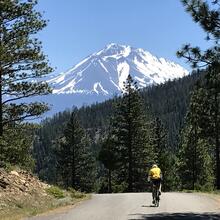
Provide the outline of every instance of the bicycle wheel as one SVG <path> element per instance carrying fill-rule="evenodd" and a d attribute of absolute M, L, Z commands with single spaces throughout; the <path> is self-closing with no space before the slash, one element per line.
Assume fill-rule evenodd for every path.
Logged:
<path fill-rule="evenodd" d="M 157 190 L 156 195 L 156 206 L 159 207 L 160 196 L 159 195 L 159 190 Z"/>
<path fill-rule="evenodd" d="M 157 198 L 156 201 L 156 206 L 159 207 L 159 198 Z"/>

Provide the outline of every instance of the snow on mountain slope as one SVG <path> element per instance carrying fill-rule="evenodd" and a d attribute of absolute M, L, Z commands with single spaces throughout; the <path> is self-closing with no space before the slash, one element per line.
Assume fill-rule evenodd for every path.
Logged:
<path fill-rule="evenodd" d="M 139 87 L 142 88 L 150 85 L 163 83 L 169 80 L 182 77 L 189 74 L 187 70 L 175 63 L 164 59 L 165 58 L 157 58 L 150 53 L 144 50 L 122 45 L 111 43 L 102 50 L 89 56 L 73 67 L 66 72 L 61 73 L 55 76 L 51 76 L 47 81 L 54 88 L 53 93 L 56 94 L 85 94 L 83 95 L 95 94 L 109 97 L 122 91 L 124 82 L 129 74 L 137 81 Z"/>

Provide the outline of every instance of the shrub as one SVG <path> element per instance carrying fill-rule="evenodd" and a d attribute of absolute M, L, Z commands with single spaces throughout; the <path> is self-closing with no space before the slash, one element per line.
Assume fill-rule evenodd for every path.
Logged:
<path fill-rule="evenodd" d="M 86 195 L 78 191 L 76 191 L 76 190 L 72 188 L 68 188 L 69 193 L 70 191 L 71 198 L 77 198 L 75 199 L 82 198 Z"/>
<path fill-rule="evenodd" d="M 63 191 L 63 190 L 56 186 L 52 186 L 46 190 L 48 194 L 52 195 L 53 196 L 58 199 L 63 198 L 65 197 Z"/>

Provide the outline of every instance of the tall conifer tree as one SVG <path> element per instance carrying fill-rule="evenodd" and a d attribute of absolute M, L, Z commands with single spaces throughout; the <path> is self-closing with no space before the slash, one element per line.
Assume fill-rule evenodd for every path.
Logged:
<path fill-rule="evenodd" d="M 129 75 L 124 85 L 123 96 L 120 100 L 116 110 L 112 124 L 112 136 L 115 142 L 115 152 L 117 153 L 119 160 L 119 166 L 116 172 L 117 179 L 116 180 L 122 187 L 124 191 L 140 191 L 146 189 L 146 183 L 148 172 L 148 167 L 152 164 L 154 157 L 153 151 L 148 141 L 148 131 L 146 123 L 145 113 L 143 107 L 141 98 L 135 82 L 133 80 L 131 76 Z"/>
<path fill-rule="evenodd" d="M 99 153 L 98 158 L 103 164 L 108 171 L 108 192 L 111 193 L 112 191 L 112 173 L 116 168 L 117 170 L 117 156 L 115 151 L 114 150 L 114 143 L 110 136 L 103 141 L 100 152 Z"/>
<path fill-rule="evenodd" d="M 172 190 L 176 185 L 177 178 L 176 177 L 176 166 L 175 162 L 176 162 L 174 154 L 169 147 L 167 143 L 167 133 L 165 129 L 161 120 L 157 117 L 151 122 L 151 132 L 149 138 L 150 136 L 150 144 L 151 144 L 155 154 L 155 161 L 161 169 L 163 178 L 163 182 L 162 186 L 164 191 Z"/>
<path fill-rule="evenodd" d="M 207 34 L 207 40 L 213 40 L 213 46 L 205 51 L 201 51 L 199 47 L 193 47 L 189 44 L 185 45 L 181 50 L 177 52 L 178 56 L 186 58 L 190 62 L 194 68 L 201 67 L 207 67 L 207 74 L 205 82 L 201 87 L 204 91 L 206 102 L 201 108 L 205 109 L 204 115 L 206 115 L 206 121 L 202 122 L 201 118 L 205 116 L 199 114 L 198 122 L 204 124 L 199 126 L 206 134 L 206 142 L 208 141 L 210 146 L 212 141 L 213 145 L 215 158 L 215 160 L 216 187 L 220 190 L 220 137 L 219 133 L 220 129 L 220 110 L 219 112 L 220 104 L 220 61 L 219 63 L 220 53 L 219 41 L 220 37 L 220 13 L 219 0 L 212 1 L 196 0 L 182 0 L 184 5 L 193 18 L 195 22 L 199 23 L 200 25 Z"/>
<path fill-rule="evenodd" d="M 204 89 L 199 88 L 194 91 L 191 99 L 189 111 L 187 115 L 186 124 L 182 134 L 182 141 L 180 151 L 180 171 L 182 183 L 182 188 L 193 189 L 213 189 L 213 182 L 214 178 L 213 167 L 213 146 L 210 142 L 206 135 L 204 135 L 207 131 L 204 132 L 204 123 L 206 124 L 209 117 L 206 111 L 206 107 L 209 106 L 207 102 L 205 91 Z"/>
<path fill-rule="evenodd" d="M 44 95 L 52 92 L 47 83 L 34 80 L 52 71 L 51 67 L 49 67 L 46 57 L 42 52 L 42 48 L 41 43 L 34 35 L 46 26 L 46 21 L 42 19 L 42 15 L 33 8 L 37 5 L 37 0 L 4 0 L 0 2 L 0 137 L 3 134 L 4 126 L 16 121 L 20 121 L 28 117 L 37 116 L 48 110 L 48 106 L 44 103 L 39 102 L 25 103 L 23 98 L 32 97 L 38 95 Z"/>
<path fill-rule="evenodd" d="M 67 124 L 66 128 L 64 132 L 64 137 L 60 140 L 60 144 L 59 148 L 57 152 L 58 162 L 58 169 L 61 174 L 62 178 L 61 182 L 63 182 L 66 187 L 71 187 L 78 190 L 89 192 L 93 189 L 93 186 L 95 178 L 94 159 L 90 147 L 89 139 L 84 130 L 81 126 L 77 118 L 77 114 L 75 109 L 72 114 L 70 120 Z"/>

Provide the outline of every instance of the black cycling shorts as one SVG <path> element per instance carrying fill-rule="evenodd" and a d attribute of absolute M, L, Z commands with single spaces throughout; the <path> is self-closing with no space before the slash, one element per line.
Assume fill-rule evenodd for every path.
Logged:
<path fill-rule="evenodd" d="M 152 179 L 152 181 L 153 185 L 158 186 L 160 186 L 161 180 L 162 179 Z"/>

